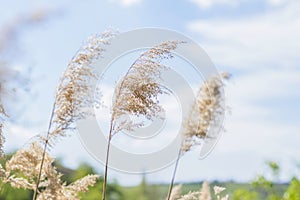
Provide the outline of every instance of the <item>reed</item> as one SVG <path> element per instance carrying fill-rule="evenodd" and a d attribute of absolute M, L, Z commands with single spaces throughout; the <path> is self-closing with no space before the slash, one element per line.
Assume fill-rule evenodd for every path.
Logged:
<path fill-rule="evenodd" d="M 183 139 L 176 162 L 170 184 L 168 193 L 167 200 L 170 200 L 172 190 L 175 178 L 178 165 L 180 159 L 186 152 L 190 151 L 193 147 L 201 144 L 201 141 L 207 137 L 208 137 L 209 129 L 213 126 L 218 125 L 219 116 L 223 114 L 225 110 L 222 103 L 224 101 L 222 91 L 224 85 L 222 79 L 228 79 L 229 77 L 228 73 L 224 73 L 219 76 L 215 76 L 211 77 L 205 81 L 200 87 L 198 93 L 192 106 L 188 117 L 184 123 L 184 127 L 182 135 Z"/>
<path fill-rule="evenodd" d="M 111 140 L 112 140 L 113 136 L 123 130 L 127 130 L 132 131 L 137 128 L 143 126 L 143 122 L 136 123 L 126 118 L 122 119 L 123 115 L 143 116 L 149 120 L 152 120 L 156 117 L 162 117 L 158 115 L 163 109 L 159 103 L 158 96 L 162 94 L 169 94 L 169 90 L 160 84 L 161 77 L 161 73 L 169 67 L 162 64 L 162 60 L 173 58 L 172 51 L 175 50 L 180 42 L 178 41 L 167 41 L 153 47 L 139 56 L 129 68 L 126 73 L 116 86 L 115 92 L 116 96 L 113 102 L 110 123 L 110 127 L 108 139 L 108 144 L 106 154 L 102 200 L 106 200 L 106 192 L 108 168 L 108 164 Z"/>

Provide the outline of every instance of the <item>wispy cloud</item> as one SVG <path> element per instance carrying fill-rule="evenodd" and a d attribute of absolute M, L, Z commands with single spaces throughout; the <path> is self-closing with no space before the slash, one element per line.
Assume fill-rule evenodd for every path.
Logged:
<path fill-rule="evenodd" d="M 231 6 L 235 6 L 239 5 L 242 0 L 189 0 L 199 6 L 201 8 L 207 9 L 212 7 L 216 5 L 222 5 Z"/>
<path fill-rule="evenodd" d="M 142 2 L 142 0 L 108 0 L 115 3 L 118 3 L 125 7 L 129 7 L 135 5 L 136 5 Z"/>
<path fill-rule="evenodd" d="M 203 45 L 205 45 L 209 53 L 213 55 L 215 61 L 224 65 L 235 67 L 251 67 L 259 65 L 272 65 L 272 67 L 281 66 L 293 66 L 298 65 L 300 46 L 300 5 L 298 1 L 292 1 L 281 9 L 276 9 L 272 11 L 251 17 L 238 19 L 219 19 L 197 20 L 189 23 L 187 28 L 197 33 L 204 39 Z"/>
<path fill-rule="evenodd" d="M 122 5 L 127 6 L 129 6 L 137 4 L 141 2 L 143 0 L 121 0 Z"/>
<path fill-rule="evenodd" d="M 267 0 L 267 1 L 270 5 L 277 6 L 281 5 L 290 1 L 291 0 Z"/>
<path fill-rule="evenodd" d="M 299 59 L 300 45 L 300 1 L 268 0 L 269 6 L 278 6 L 262 13 L 243 16 L 239 18 L 216 18 L 196 20 L 188 24 L 188 29 L 196 34 L 212 59 L 219 66 L 226 66 L 227 71 L 229 67 L 234 74 L 232 82 L 226 90 L 227 100 L 233 114 L 227 118 L 225 128 L 227 132 L 214 152 L 215 159 L 221 155 L 226 157 L 226 163 L 237 164 L 244 158 L 247 166 L 238 169 L 241 178 L 245 174 L 253 174 L 262 161 L 269 159 L 280 160 L 286 166 L 290 159 L 297 159 L 294 153 L 298 151 L 297 142 L 299 138 L 299 127 L 296 117 L 300 111 L 297 105 L 300 100 L 300 94 L 294 90 L 300 83 L 300 63 Z M 289 173 L 284 172 L 286 179 Z M 231 176 L 236 176 L 236 170 Z M 230 168 L 228 164 L 226 169 Z"/>
<path fill-rule="evenodd" d="M 8 153 L 27 144 L 30 139 L 28 138 L 32 138 L 35 137 L 38 133 L 36 128 L 31 128 L 25 127 L 22 125 L 14 124 L 10 123 L 6 123 L 5 126 L 5 132 L 6 142 L 4 146 L 5 148 L 5 152 Z"/>
<path fill-rule="evenodd" d="M 211 8 L 215 6 L 224 6 L 235 7 L 240 5 L 244 2 L 252 2 L 249 0 L 188 0 L 194 3 L 198 6 L 203 9 L 207 9 Z M 262 3 L 266 3 L 272 6 L 279 6 L 290 2 L 294 0 L 263 0 L 258 2 Z M 254 1 L 253 1 L 254 3 L 256 2 Z"/>

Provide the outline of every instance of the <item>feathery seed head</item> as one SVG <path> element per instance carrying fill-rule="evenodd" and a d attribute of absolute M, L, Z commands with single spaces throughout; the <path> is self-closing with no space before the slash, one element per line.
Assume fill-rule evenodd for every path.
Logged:
<path fill-rule="evenodd" d="M 116 96 L 113 103 L 112 110 L 112 119 L 116 120 L 127 114 L 137 116 L 141 115 L 152 121 L 156 117 L 162 117 L 158 115 L 162 112 L 163 108 L 159 105 L 158 96 L 162 94 L 169 94 L 169 90 L 161 85 L 159 82 L 161 79 L 161 72 L 168 68 L 161 63 L 165 59 L 173 58 L 172 51 L 176 49 L 181 42 L 177 41 L 167 41 L 155 46 L 144 53 L 132 64 L 127 73 L 118 83 L 115 90 Z M 115 129 L 118 131 L 124 129 L 130 130 L 143 125 L 142 123 L 135 124 L 130 121 L 121 121 Z"/>
<path fill-rule="evenodd" d="M 84 118 L 92 114 L 84 111 L 85 110 L 96 103 L 94 96 L 94 88 L 90 84 L 92 79 L 97 79 L 98 77 L 92 65 L 93 61 L 101 57 L 101 56 L 105 50 L 104 45 L 110 44 L 110 40 L 117 34 L 112 31 L 107 31 L 100 35 L 94 35 L 88 38 L 87 42 L 83 45 L 69 63 L 67 69 L 63 75 L 57 89 L 55 96 L 55 101 L 52 121 L 51 122 L 51 128 L 49 133 L 49 137 L 45 140 L 54 139 L 60 136 L 65 136 L 65 131 L 68 130 L 73 129 L 72 125 L 76 121 Z"/>
<path fill-rule="evenodd" d="M 10 183 L 11 187 L 20 188 L 34 190 L 36 189 L 36 180 L 38 176 L 43 153 L 44 153 L 42 148 L 39 143 L 31 143 L 29 147 L 18 151 L 13 155 L 11 159 L 7 161 L 5 170 L 0 166 L 0 174 L 2 177 L 4 183 Z M 89 175 L 82 178 L 69 185 L 65 185 L 67 184 L 61 180 L 62 174 L 58 172 L 54 164 L 54 159 L 52 158 L 45 151 L 45 157 L 39 186 L 38 197 L 37 199 L 43 200 L 50 199 L 79 199 L 78 196 L 80 192 L 88 192 L 88 187 L 94 185 L 99 177 L 98 175 Z"/>
<path fill-rule="evenodd" d="M 212 200 L 210 189 L 209 183 L 206 181 L 204 181 L 202 185 L 201 192 L 200 190 L 199 200 Z"/>
<path fill-rule="evenodd" d="M 215 195 L 218 195 L 219 194 L 226 189 L 226 188 L 218 186 L 214 186 L 214 189 L 213 187 Z"/>
<path fill-rule="evenodd" d="M 188 194 L 184 195 L 180 198 L 177 200 L 198 200 L 199 198 L 199 196 L 200 192 L 189 192 Z"/>
<path fill-rule="evenodd" d="M 224 85 L 221 78 L 214 76 L 205 81 L 200 88 L 194 103 L 187 119 L 184 123 L 183 140 L 181 148 L 183 153 L 189 151 L 194 145 L 198 145 L 203 138 L 209 137 L 209 129 L 213 126 L 218 125 L 218 121 L 220 116 L 224 113 L 225 109 L 223 105 L 223 94 L 222 90 Z M 227 79 L 230 77 L 226 74 L 221 76 L 223 79 Z"/>
<path fill-rule="evenodd" d="M 19 188 L 30 189 L 35 189 L 35 184 L 34 180 L 38 175 L 43 152 L 43 150 L 38 143 L 31 143 L 28 149 L 23 149 L 19 150 L 13 155 L 11 159 L 6 162 L 6 175 L 5 182 L 11 183 L 13 187 L 15 186 Z M 53 159 L 46 154 L 45 157 L 45 166 L 42 171 L 42 180 L 44 180 L 46 176 L 46 172 L 51 165 Z"/>
<path fill-rule="evenodd" d="M 171 195 L 169 199 L 170 200 L 176 200 L 180 198 L 181 194 L 182 185 L 181 184 L 176 186 L 172 189 L 171 194 Z"/>

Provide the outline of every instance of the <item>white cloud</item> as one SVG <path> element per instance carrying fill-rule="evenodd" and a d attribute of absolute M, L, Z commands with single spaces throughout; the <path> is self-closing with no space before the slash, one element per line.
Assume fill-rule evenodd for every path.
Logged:
<path fill-rule="evenodd" d="M 239 4 L 241 2 L 238 0 L 189 0 L 196 4 L 201 8 L 209 8 L 216 5 L 222 5 L 235 6 Z"/>
<path fill-rule="evenodd" d="M 10 123 L 6 123 L 4 129 L 4 133 L 6 140 L 4 144 L 5 152 L 7 153 L 23 146 L 25 145 L 23 144 L 28 144 L 29 141 L 38 134 L 38 130 L 36 128 L 32 128 L 24 127 L 25 126 Z"/>
<path fill-rule="evenodd" d="M 121 4 L 121 5 L 125 7 L 129 7 L 135 5 L 136 5 L 142 2 L 142 0 L 109 0 L 110 2 L 115 3 Z"/>
<path fill-rule="evenodd" d="M 300 62 L 299 58 L 300 46 L 300 4 L 296 1 L 273 1 L 268 2 L 275 6 L 281 4 L 277 8 L 267 12 L 242 18 L 226 19 L 218 18 L 194 21 L 188 24 L 189 29 L 199 35 L 199 39 L 216 65 L 227 66 L 233 73 L 233 79 L 226 90 L 227 101 L 232 110 L 232 115 L 227 118 L 225 124 L 226 131 L 212 155 L 202 163 L 195 163 L 195 167 L 203 167 L 202 174 L 209 173 L 213 166 L 217 178 L 223 178 L 238 177 L 244 180 L 253 177 L 266 159 L 277 160 L 286 167 L 291 160 L 297 160 L 298 145 L 296 141 L 299 141 L 299 125 L 294 116 L 298 116 L 299 108 L 300 94 L 297 90 L 297 86 L 300 85 Z M 286 169 L 283 173 L 285 180 L 292 174 Z M 237 69 L 240 73 L 235 75 Z"/>
<path fill-rule="evenodd" d="M 282 4 L 287 2 L 288 1 L 290 0 L 267 0 L 267 1 L 270 5 L 277 6 L 282 5 Z"/>
<path fill-rule="evenodd" d="M 189 0 L 194 3 L 201 8 L 208 9 L 214 6 L 220 5 L 225 6 L 235 7 L 238 6 L 244 2 L 249 1 L 247 2 L 251 2 L 248 0 Z M 286 3 L 293 1 L 294 0 L 265 0 L 269 5 L 274 6 L 280 6 Z"/>
<path fill-rule="evenodd" d="M 121 4 L 124 6 L 131 6 L 137 4 L 141 2 L 141 0 L 121 0 Z"/>
<path fill-rule="evenodd" d="M 199 34 L 202 38 L 203 44 L 216 63 L 221 63 L 224 65 L 235 67 L 254 67 L 270 65 L 274 68 L 280 66 L 298 66 L 300 47 L 300 2 L 292 1 L 281 9 L 277 9 L 272 11 L 255 16 L 246 18 L 224 19 L 219 19 L 197 20 L 188 24 L 189 29 Z"/>
<path fill-rule="evenodd" d="M 228 98 L 237 99 L 242 101 L 253 102 L 257 101 L 278 99 L 295 98 L 300 98 L 300 95 L 295 89 L 297 85 L 300 85 L 300 69 L 276 69 L 278 70 L 270 69 L 257 69 L 256 71 L 250 72 L 246 74 L 235 77 L 234 78 L 235 85 L 231 87 L 235 91 L 229 95 L 228 93 Z"/>

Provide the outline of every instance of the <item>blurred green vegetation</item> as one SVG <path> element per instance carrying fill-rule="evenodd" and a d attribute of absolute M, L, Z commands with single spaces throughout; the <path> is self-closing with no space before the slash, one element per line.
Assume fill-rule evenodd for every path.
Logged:
<path fill-rule="evenodd" d="M 289 183 L 278 183 L 278 179 L 280 172 L 280 168 L 278 164 L 274 162 L 268 162 L 269 172 L 266 174 L 272 174 L 267 179 L 266 175 L 259 175 L 254 179 L 252 183 L 221 182 L 210 182 L 212 194 L 213 192 L 212 186 L 216 185 L 221 186 L 226 188 L 225 194 L 229 194 L 231 200 L 300 200 L 300 181 L 297 177 L 293 177 Z M 130 187 L 121 187 L 116 180 L 108 184 L 107 199 L 112 200 L 164 200 L 168 190 L 168 184 L 148 184 L 144 175 L 141 182 L 138 186 Z M 64 173 L 63 180 L 69 183 L 81 178 L 89 174 L 96 174 L 95 170 L 89 165 L 84 163 L 80 164 L 77 169 L 73 170 L 63 166 L 59 160 L 55 164 L 60 172 Z M 15 189 L 7 184 L 1 189 L 0 200 L 27 200 L 32 198 L 32 192 L 30 191 L 19 189 Z M 81 194 L 81 199 L 86 200 L 93 200 L 100 199 L 102 192 L 102 187 L 103 181 L 101 178 L 94 187 L 91 187 L 88 193 Z M 190 191 L 199 191 L 202 183 L 198 182 L 199 183 L 187 183 L 182 186 L 182 193 L 184 194 Z M 3 165 L 5 161 L 1 160 L 1 164 Z M 7 156 L 8 159 L 11 156 Z"/>

